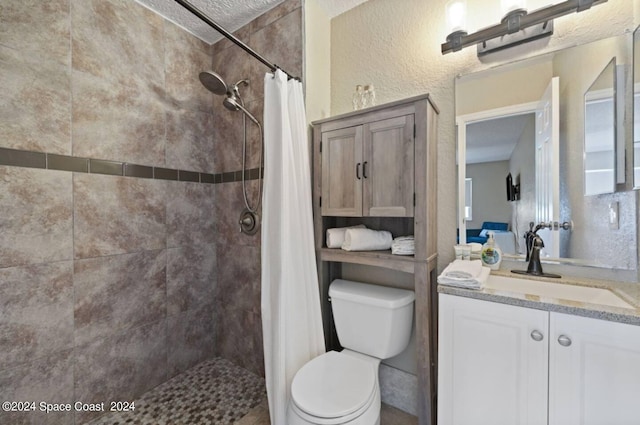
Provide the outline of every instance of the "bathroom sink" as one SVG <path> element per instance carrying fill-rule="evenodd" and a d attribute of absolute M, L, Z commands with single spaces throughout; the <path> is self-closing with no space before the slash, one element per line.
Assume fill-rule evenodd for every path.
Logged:
<path fill-rule="evenodd" d="M 620 308 L 635 309 L 635 308 L 607 289 L 573 285 L 556 283 L 551 283 L 539 281 L 492 275 L 488 279 L 485 285 L 485 289 L 516 293 L 549 298 L 580 302 L 592 304 L 612 306 Z"/>

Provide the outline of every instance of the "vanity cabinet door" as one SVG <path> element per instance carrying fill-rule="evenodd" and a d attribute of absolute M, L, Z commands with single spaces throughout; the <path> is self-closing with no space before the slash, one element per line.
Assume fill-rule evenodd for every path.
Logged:
<path fill-rule="evenodd" d="M 322 133 L 322 151 L 321 155 L 322 167 L 322 202 L 321 211 L 322 215 L 339 216 L 362 216 L 362 126 L 339 129 Z"/>
<path fill-rule="evenodd" d="M 363 216 L 412 217 L 414 212 L 414 115 L 406 115 L 374 122 L 364 125 L 363 199 Z"/>
<path fill-rule="evenodd" d="M 455 296 L 439 294 L 439 314 L 438 425 L 543 425 L 547 423 L 548 367 L 548 312 Z"/>
<path fill-rule="evenodd" d="M 557 313 L 550 313 L 550 346 L 549 425 L 640 425 L 640 326 L 636 326 Z"/>

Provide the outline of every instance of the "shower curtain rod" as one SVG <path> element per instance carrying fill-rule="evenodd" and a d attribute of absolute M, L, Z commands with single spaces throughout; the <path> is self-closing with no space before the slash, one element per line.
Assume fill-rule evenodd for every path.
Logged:
<path fill-rule="evenodd" d="M 279 69 L 287 75 L 289 79 L 295 79 L 300 81 L 300 78 L 293 76 L 275 64 L 272 64 L 242 41 L 212 20 L 200 10 L 185 0 L 174 0 L 179 4 L 199 18 L 221 34 L 228 39 L 248 53 L 256 59 L 264 64 L 274 72 Z"/>

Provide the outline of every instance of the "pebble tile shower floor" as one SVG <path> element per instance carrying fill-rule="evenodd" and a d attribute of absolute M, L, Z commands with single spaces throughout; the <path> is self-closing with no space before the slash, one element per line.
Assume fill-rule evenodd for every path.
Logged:
<path fill-rule="evenodd" d="M 202 363 L 168 381 L 145 394 L 135 402 L 135 412 L 108 414 L 88 423 L 92 425 L 230 425 L 239 420 L 266 398 L 265 384 L 264 379 L 224 359 L 218 358 Z"/>

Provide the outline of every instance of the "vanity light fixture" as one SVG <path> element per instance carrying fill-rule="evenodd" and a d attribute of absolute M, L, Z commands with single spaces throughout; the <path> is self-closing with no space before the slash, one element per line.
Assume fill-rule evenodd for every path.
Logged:
<path fill-rule="evenodd" d="M 467 32 L 465 31 L 466 25 L 466 21 L 467 5 L 466 0 L 450 0 L 446 5 L 446 17 L 447 27 L 452 31 L 447 38 L 447 43 L 452 43 L 452 50 L 455 51 L 460 50 L 463 46 L 460 44 L 463 38 L 467 36 Z"/>
<path fill-rule="evenodd" d="M 457 27 L 453 25 L 456 21 L 451 19 L 451 13 L 462 7 L 455 4 L 463 3 L 464 14 L 466 17 L 466 0 L 452 0 L 446 6 L 447 20 L 452 31 L 447 37 L 447 41 L 441 45 L 442 54 L 458 51 L 473 44 L 477 44 L 478 56 L 549 36 L 553 33 L 553 19 L 575 12 L 581 12 L 601 3 L 605 3 L 608 0 L 568 0 L 533 11 L 529 14 L 525 7 L 525 0 L 502 0 L 503 11 L 507 12 L 499 24 L 468 34 L 463 27 Z"/>

